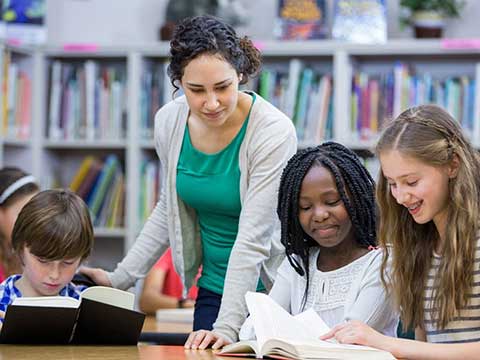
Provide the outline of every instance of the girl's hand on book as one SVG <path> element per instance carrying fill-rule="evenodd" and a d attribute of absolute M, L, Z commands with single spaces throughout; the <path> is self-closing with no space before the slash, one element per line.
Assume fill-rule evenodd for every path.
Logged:
<path fill-rule="evenodd" d="M 362 322 L 357 320 L 353 320 L 342 324 L 337 325 L 324 335 L 320 337 L 320 340 L 327 340 L 332 338 L 336 339 L 338 343 L 350 344 L 365 345 L 381 349 L 384 336 Z"/>
<path fill-rule="evenodd" d="M 197 330 L 199 331 L 191 332 L 184 346 L 186 350 L 187 349 L 191 349 L 195 350 L 197 349 L 201 350 L 206 349 L 209 345 L 213 343 L 212 348 L 215 350 L 220 348 L 231 343 L 231 342 L 225 339 L 221 336 L 211 331 L 205 330 Z"/>
<path fill-rule="evenodd" d="M 105 270 L 98 268 L 80 267 L 79 272 L 86 275 L 92 279 L 97 285 L 104 286 L 112 287 L 112 285 Z"/>
<path fill-rule="evenodd" d="M 3 319 L 5 318 L 5 312 L 4 311 L 0 311 L 0 318 Z"/>

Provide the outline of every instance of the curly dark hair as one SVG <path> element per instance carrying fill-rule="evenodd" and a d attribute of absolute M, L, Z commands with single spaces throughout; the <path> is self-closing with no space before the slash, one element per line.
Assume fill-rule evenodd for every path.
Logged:
<path fill-rule="evenodd" d="M 305 301 L 309 286 L 309 264 L 310 248 L 319 246 L 309 235 L 304 232 L 299 220 L 299 200 L 301 185 L 309 169 L 315 166 L 324 167 L 332 173 L 337 189 L 353 225 L 356 240 L 359 245 L 366 248 L 377 245 L 376 234 L 375 182 L 356 154 L 341 144 L 333 142 L 326 142 L 318 146 L 300 150 L 289 160 L 282 174 L 280 182 L 277 210 L 281 225 L 281 242 L 285 246 L 287 257 L 291 265 L 300 276 L 306 276 L 307 283 L 304 296 Z M 298 258 L 302 261 L 299 264 Z"/>
<path fill-rule="evenodd" d="M 255 75 L 259 70 L 261 63 L 261 56 L 259 51 L 248 37 L 239 38 L 233 28 L 216 17 L 208 15 L 190 17 L 185 19 L 179 23 L 175 29 L 170 45 L 170 49 L 171 57 L 167 72 L 171 82 L 176 92 L 179 88 L 176 82 L 181 80 L 186 66 L 191 60 L 202 54 L 220 55 L 225 61 L 229 62 L 239 75 L 243 76 L 239 84 L 244 84 L 248 82 L 250 76 Z"/>

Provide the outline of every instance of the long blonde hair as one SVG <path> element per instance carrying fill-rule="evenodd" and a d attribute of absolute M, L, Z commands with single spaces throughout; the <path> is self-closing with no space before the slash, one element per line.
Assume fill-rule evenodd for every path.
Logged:
<path fill-rule="evenodd" d="M 467 305 L 469 292 L 473 282 L 474 260 L 479 217 L 480 189 L 478 178 L 480 174 L 480 159 L 476 151 L 465 137 L 458 123 L 442 108 L 432 105 L 423 105 L 406 110 L 385 128 L 376 148 L 377 155 L 394 150 L 432 166 L 449 165 L 455 156 L 459 161 L 458 175 L 449 181 L 449 187 L 446 234 L 441 263 L 435 280 L 433 306 L 437 313 L 432 314 L 432 318 L 437 320 L 436 327 L 445 328 L 459 310 Z M 377 193 L 380 214 L 379 241 L 386 254 L 382 266 L 382 281 L 392 292 L 399 308 L 404 327 L 417 327 L 424 329 L 424 315 L 423 306 L 425 286 L 435 247 L 440 238 L 433 221 L 423 224 L 416 223 L 405 207 L 397 203 L 393 197 L 385 177 L 380 171 Z M 388 257 L 392 258 L 392 270 L 389 276 L 386 272 Z"/>

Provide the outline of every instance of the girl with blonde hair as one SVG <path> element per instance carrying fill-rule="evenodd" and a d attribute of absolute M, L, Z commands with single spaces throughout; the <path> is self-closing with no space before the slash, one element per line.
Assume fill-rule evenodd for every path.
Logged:
<path fill-rule="evenodd" d="M 405 328 L 414 327 L 416 340 L 397 339 L 380 334 L 360 321 L 352 321 L 335 327 L 323 339 L 334 337 L 340 342 L 367 345 L 389 351 L 397 358 L 420 359 L 477 359 L 480 348 L 480 270 L 479 219 L 480 193 L 479 185 L 480 161 L 477 152 L 463 134 L 459 125 L 448 113 L 439 107 L 431 105 L 423 105 L 405 111 L 386 127 L 377 145 L 377 151 L 381 164 L 377 193 L 380 212 L 379 241 L 385 253 L 382 270 L 382 280 L 395 299 Z M 388 258 L 392 260 L 392 272 L 385 273 Z"/>

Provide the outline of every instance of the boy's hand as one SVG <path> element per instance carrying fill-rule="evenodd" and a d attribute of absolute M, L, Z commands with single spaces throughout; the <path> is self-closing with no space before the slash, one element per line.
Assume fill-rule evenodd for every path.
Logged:
<path fill-rule="evenodd" d="M 80 267 L 79 272 L 86 275 L 92 279 L 97 285 L 112 287 L 112 285 L 109 279 L 105 270 L 98 268 Z"/>

